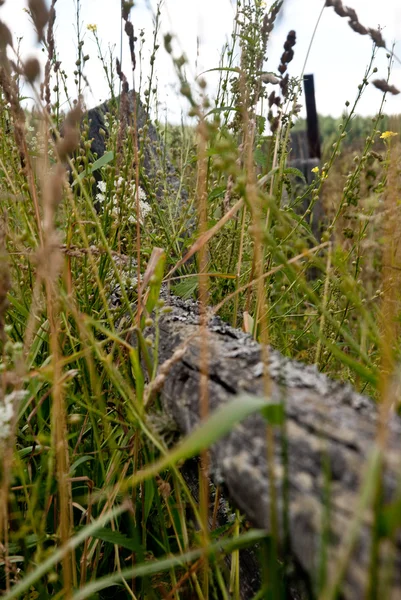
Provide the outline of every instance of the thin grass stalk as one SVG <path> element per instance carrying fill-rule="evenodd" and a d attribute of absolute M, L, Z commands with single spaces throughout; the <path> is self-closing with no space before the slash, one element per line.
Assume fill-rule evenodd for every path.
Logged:
<path fill-rule="evenodd" d="M 209 414 L 209 360 L 208 323 L 208 286 L 207 265 L 208 261 L 207 252 L 207 239 L 199 250 L 199 295 L 200 317 L 200 386 L 199 407 L 201 420 L 206 420 Z M 200 116 L 198 131 L 198 162 L 197 189 L 199 220 L 199 231 L 201 237 L 207 235 L 207 158 L 207 128 L 203 116 Z M 209 466 L 209 454 L 207 449 L 201 452 L 200 485 L 199 493 L 200 499 L 200 514 L 203 526 L 203 533 L 202 542 L 205 548 L 209 543 L 209 482 L 208 478 Z M 202 588 L 205 599 L 209 598 L 209 562 L 206 558 L 203 567 Z"/>
<path fill-rule="evenodd" d="M 52 434 L 55 453 L 60 511 L 59 515 L 60 537 L 63 545 L 67 544 L 71 534 L 71 520 L 72 500 L 71 483 L 69 479 L 69 453 L 66 418 L 66 411 L 62 381 L 61 356 L 59 334 L 61 329 L 60 308 L 57 280 L 62 259 L 60 251 L 54 249 L 55 242 L 58 238 L 55 228 L 55 220 L 57 207 L 61 200 L 64 170 L 61 166 L 54 169 L 52 173 L 48 174 L 48 152 L 46 152 L 41 161 L 41 176 L 43 192 L 43 218 L 44 240 L 43 253 L 40 259 L 44 264 L 39 264 L 38 272 L 39 280 L 43 279 L 45 286 L 47 313 L 50 326 L 50 339 L 51 361 L 53 374 L 52 387 Z M 66 598 L 70 600 L 74 583 L 76 586 L 76 573 L 73 553 L 67 554 L 63 558 L 63 587 Z M 47 124 L 43 123 L 45 149 L 48 149 L 48 129 Z M 50 259 L 45 258 L 47 252 Z"/>
<path fill-rule="evenodd" d="M 71 486 L 68 476 L 69 471 L 68 460 L 68 451 L 66 419 L 66 412 L 63 389 L 61 385 L 60 354 L 58 335 L 60 327 L 57 305 L 57 294 L 52 284 L 49 280 L 46 284 L 47 307 L 50 326 L 50 336 L 53 373 L 53 425 L 57 470 L 58 490 L 60 505 L 60 537 L 63 545 L 68 543 L 71 531 L 70 515 L 71 499 Z M 67 599 L 72 598 L 72 585 L 73 581 L 72 564 L 72 555 L 67 552 L 63 558 L 63 580 L 64 590 Z"/>
<path fill-rule="evenodd" d="M 140 328 L 140 323 L 142 310 L 141 271 L 141 214 L 139 192 L 139 155 L 137 125 L 137 114 L 138 110 L 137 101 L 137 94 L 135 91 L 135 72 L 136 66 L 134 29 L 129 18 L 129 13 L 131 6 L 127 3 L 122 3 L 122 18 L 125 22 L 124 29 L 127 35 L 129 41 L 132 70 L 133 86 L 134 93 L 133 94 L 132 137 L 134 152 L 135 169 L 136 203 L 136 243 L 137 277 L 137 310 L 136 317 L 137 327 Z M 132 120 L 127 115 L 128 124 Z"/>
<path fill-rule="evenodd" d="M 240 600 L 240 558 L 239 551 L 235 550 L 231 556 L 230 588 L 229 589 L 230 594 L 234 595 L 235 600 Z M 238 537 L 240 533 L 240 514 L 237 508 L 235 513 L 236 517 L 234 528 L 233 537 Z"/>
<path fill-rule="evenodd" d="M 240 87 L 243 107 L 242 116 L 244 147 L 244 158 L 246 174 L 246 197 L 251 211 L 252 221 L 252 235 L 254 239 L 254 255 L 253 260 L 255 267 L 255 276 L 257 280 L 256 289 L 255 327 L 254 336 L 256 332 L 256 326 L 260 321 L 261 335 L 261 359 L 263 366 L 263 373 L 264 393 L 267 399 L 271 394 L 271 381 L 268 369 L 268 331 L 266 297 L 263 277 L 264 261 L 264 244 L 262 234 L 262 224 L 261 201 L 258 191 L 253 154 L 255 130 L 255 122 L 249 118 L 248 107 L 249 102 L 247 89 L 244 78 L 242 76 Z M 273 587 L 277 582 L 277 565 L 279 538 L 277 494 L 276 489 L 276 480 L 274 462 L 275 458 L 275 445 L 273 428 L 267 422 L 266 427 L 267 464 L 269 479 L 271 540 L 271 558 L 269 574 L 273 582 Z"/>
<path fill-rule="evenodd" d="M 329 287 L 331 275 L 332 247 L 331 242 L 329 245 L 327 257 L 327 264 L 325 274 L 325 280 L 323 296 L 322 305 L 326 311 L 328 300 Z M 323 311 L 320 318 L 320 323 L 319 327 L 320 335 L 317 344 L 314 363 L 319 367 L 322 339 L 324 333 L 325 321 L 325 317 Z"/>
<path fill-rule="evenodd" d="M 246 218 L 246 206 L 243 206 L 241 212 L 241 221 L 239 251 L 238 255 L 238 259 L 235 278 L 235 288 L 234 305 L 232 323 L 233 327 L 237 327 L 238 318 L 239 296 L 238 291 L 240 287 L 240 280 L 242 268 L 242 264 L 244 247 L 245 234 Z"/>

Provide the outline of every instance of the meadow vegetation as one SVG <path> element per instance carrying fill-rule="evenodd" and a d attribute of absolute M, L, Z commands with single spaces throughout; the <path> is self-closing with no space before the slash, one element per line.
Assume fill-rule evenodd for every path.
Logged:
<path fill-rule="evenodd" d="M 239 598 L 238 549 L 249 542 L 246 521 L 237 511 L 223 529 L 208 528 L 203 506 L 192 498 L 171 449 L 173 438 L 157 427 L 158 401 L 149 402 L 148 387 L 157 376 L 158 321 L 169 308 L 159 296 L 162 285 L 183 298 L 198 298 L 204 320 L 208 306 L 223 319 L 288 356 L 310 363 L 330 376 L 348 382 L 381 405 L 383 428 L 390 411 L 399 411 L 400 297 L 400 189 L 401 185 L 400 118 L 383 114 L 386 95 L 399 92 L 391 82 L 391 68 L 396 58 L 378 30 L 363 27 L 354 11 L 337 0 L 327 0 L 322 10 L 333 10 L 333 18 L 345 18 L 356 34 L 372 37 L 372 53 L 340 120 L 321 119 L 325 156 L 308 184 L 291 165 L 291 131 L 303 126 L 297 116 L 302 102 L 302 74 L 290 74 L 297 33 L 290 30 L 276 72 L 266 71 L 267 44 L 283 1 L 238 0 L 232 38 L 222 51 L 217 94 L 211 98 L 204 78 L 191 85 L 186 76 L 186 57 L 176 54 L 173 35 L 160 39 L 160 5 L 156 8 L 153 52 L 149 79 L 141 78 L 143 31 L 134 38 L 135 6 L 122 2 L 122 21 L 132 53 L 141 104 L 148 121 L 137 130 L 135 114 L 127 114 L 129 79 L 116 58 L 105 55 L 94 24 L 81 24 L 80 5 L 85 0 L 77 0 L 77 60 L 74 74 L 67 74 L 59 60 L 54 32 L 57 1 L 28 0 L 28 11 L 48 59 L 43 73 L 36 59 L 21 61 L 9 29 L 0 19 L 0 589 L 5 598 L 108 598 L 117 593 L 121 598 Z M 93 56 L 86 55 L 85 34 L 94 37 L 110 91 L 105 154 L 93 156 L 84 102 Z M 157 59 L 161 52 L 170 53 L 183 96 L 188 102 L 188 125 L 177 126 L 155 119 Z M 358 103 L 368 84 L 377 88 L 378 113 L 371 119 L 358 118 Z M 275 588 L 264 571 L 264 588 L 254 599 L 284 597 L 286 562 L 283 556 L 278 569 L 282 583 Z M 144 166 L 147 145 L 154 144 L 157 163 L 151 179 Z M 388 73 L 376 74 L 375 59 L 378 52 L 388 53 Z M 325 208 L 318 233 L 310 226 L 316 205 Z M 152 115 L 159 135 L 157 142 L 148 136 Z M 180 185 L 171 186 L 169 160 L 174 166 Z M 75 80 L 76 97 L 69 96 L 66 76 Z M 152 465 L 163 458 L 165 469 L 152 476 Z M 22 100 L 27 89 L 35 101 L 34 109 Z M 326 582 L 320 580 L 313 590 L 318 598 Z M 385 436 L 378 434 L 378 443 L 385 456 Z M 152 324 L 155 334 L 148 338 L 143 331 Z M 261 548 L 269 536 L 259 534 Z M 137 346 L 126 341 L 135 333 Z M 230 568 L 221 556 L 232 556 Z"/>

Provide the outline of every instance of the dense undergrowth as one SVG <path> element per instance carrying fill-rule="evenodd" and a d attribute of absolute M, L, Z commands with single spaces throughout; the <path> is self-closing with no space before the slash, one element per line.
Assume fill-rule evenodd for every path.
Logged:
<path fill-rule="evenodd" d="M 21 62 L 12 49 L 10 31 L 0 22 L 0 370 L 0 587 L 6 598 L 126 598 L 239 598 L 238 548 L 250 542 L 239 514 L 223 528 L 207 530 L 204 508 L 194 501 L 176 465 L 180 457 L 169 458 L 169 436 L 154 424 L 157 404 L 148 402 L 148 385 L 157 375 L 157 321 L 168 308 L 158 297 L 163 280 L 178 296 L 198 298 L 235 327 L 242 327 L 262 343 L 269 343 L 288 356 L 312 363 L 327 374 L 349 382 L 392 410 L 399 408 L 391 387 L 400 351 L 400 173 L 399 118 L 383 115 L 385 95 L 398 91 L 389 83 L 394 55 L 388 50 L 388 74 L 377 82 L 378 114 L 356 132 L 358 102 L 368 84 L 377 78 L 374 57 L 386 47 L 379 30 L 366 30 L 339 2 L 325 2 L 350 21 L 357 33 L 372 36 L 372 55 L 340 122 L 325 135 L 324 158 L 306 183 L 290 163 L 291 133 L 299 111 L 302 77 L 287 76 L 297 39 L 293 31 L 288 35 L 277 73 L 265 72 L 266 46 L 282 3 L 239 0 L 232 41 L 222 51 L 218 92 L 212 101 L 203 78 L 192 86 L 186 79 L 185 57 L 174 54 L 174 40 L 168 35 L 159 49 L 160 9 L 156 10 L 151 75 L 138 92 L 147 120 L 137 132 L 135 117 L 127 114 L 126 75 L 103 55 L 94 24 L 88 27 L 97 44 L 110 91 L 105 154 L 93 157 L 86 118 L 80 130 L 86 81 L 90 79 L 77 0 L 76 104 L 63 102 L 67 84 L 54 37 L 55 0 L 48 11 L 43 1 L 29 1 L 32 20 L 49 58 L 43 74 L 35 60 Z M 157 104 L 157 55 L 169 51 L 191 116 L 188 126 L 169 126 L 156 121 L 157 139 L 150 137 L 152 107 Z M 267 572 L 260 597 L 282 597 L 286 568 L 284 560 L 278 570 L 284 582 L 275 588 Z M 130 23 L 130 3 L 123 3 L 122 18 L 133 52 L 141 53 L 141 37 L 135 41 Z M 35 109 L 22 107 L 22 81 L 36 99 Z M 146 146 L 154 144 L 152 178 L 146 166 Z M 150 466 L 163 456 L 167 466 L 155 476 Z M 146 339 L 143 330 L 154 323 L 156 335 Z M 230 569 L 221 557 L 224 547 L 232 559 Z M 312 225 L 317 209 L 322 216 L 318 228 Z M 262 548 L 267 538 L 257 534 Z M 143 367 L 142 355 L 152 359 Z"/>

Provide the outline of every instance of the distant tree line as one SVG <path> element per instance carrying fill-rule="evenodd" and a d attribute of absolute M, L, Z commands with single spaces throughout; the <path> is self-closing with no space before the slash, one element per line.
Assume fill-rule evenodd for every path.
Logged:
<path fill-rule="evenodd" d="M 364 117 L 357 115 L 352 120 L 350 125 L 347 129 L 347 134 L 343 141 L 343 148 L 356 149 L 363 145 L 366 137 L 372 134 L 372 131 L 376 117 Z M 319 130 L 322 143 L 323 153 L 329 152 L 332 145 L 337 139 L 339 134 L 339 126 L 343 121 L 343 117 L 336 118 L 329 116 L 319 115 Z M 380 122 L 379 129 L 383 132 L 389 130 L 399 131 L 401 126 L 401 115 L 384 115 Z M 306 119 L 300 117 L 294 125 L 293 131 L 297 131 L 306 130 Z"/>

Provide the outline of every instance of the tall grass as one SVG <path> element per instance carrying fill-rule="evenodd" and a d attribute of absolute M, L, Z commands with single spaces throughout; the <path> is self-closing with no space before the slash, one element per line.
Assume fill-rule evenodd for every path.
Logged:
<path fill-rule="evenodd" d="M 146 84 L 141 77 L 141 41 L 134 41 L 129 3 L 122 3 L 122 18 L 141 89 L 147 122 L 139 130 L 129 106 L 128 79 L 120 67 L 103 54 L 95 25 L 90 26 L 110 90 L 105 155 L 93 157 L 82 96 L 90 75 L 82 42 L 80 0 L 76 2 L 77 61 L 75 74 L 77 99 L 68 98 L 68 112 L 62 112 L 62 90 L 67 91 L 66 74 L 58 60 L 55 29 L 57 1 L 30 0 L 28 5 L 36 32 L 48 55 L 44 75 L 35 59 L 22 62 L 13 50 L 10 30 L 0 20 L 0 370 L 0 586 L 6 598 L 106 598 L 116 593 L 122 598 L 240 598 L 238 549 L 265 539 L 265 532 L 246 532 L 241 515 L 220 529 L 210 527 L 210 505 L 218 496 L 209 497 L 207 447 L 248 413 L 260 409 L 260 403 L 239 403 L 218 420 L 208 413 L 208 307 L 261 342 L 266 366 L 269 342 L 286 355 L 313 363 L 330 375 L 350 383 L 380 402 L 381 420 L 378 441 L 385 452 L 387 416 L 399 406 L 392 385 L 400 351 L 399 259 L 400 121 L 394 118 L 388 131 L 381 129 L 386 94 L 398 92 L 389 82 L 394 56 L 389 50 L 387 77 L 378 80 L 378 112 L 362 145 L 352 157 L 341 148 L 357 114 L 359 99 L 375 76 L 375 54 L 386 50 L 381 31 L 363 27 L 354 11 L 337 1 L 326 1 L 358 34 L 372 37 L 372 53 L 352 103 L 346 106 L 335 142 L 309 184 L 299 185 L 300 174 L 290 164 L 291 133 L 299 111 L 300 79 L 289 75 L 297 34 L 290 30 L 276 74 L 264 71 L 267 44 L 283 2 L 238 1 L 232 39 L 222 52 L 216 98 L 211 100 L 204 78 L 191 85 L 186 77 L 185 56 L 175 56 L 173 38 L 165 35 L 164 48 L 171 56 L 183 96 L 188 102 L 191 125 L 174 126 L 157 122 L 158 140 L 150 136 L 152 106 L 158 102 L 154 80 L 160 51 L 160 5 L 156 11 L 150 76 Z M 157 365 L 158 321 L 167 308 L 158 293 L 167 281 L 176 295 L 199 298 L 203 330 L 201 404 L 204 428 L 180 446 L 174 446 L 174 431 L 158 417 L 157 393 L 169 368 L 183 356 L 180 348 L 168 364 Z M 271 568 L 265 583 L 271 598 L 282 590 L 276 506 L 272 501 Z M 199 504 L 193 497 L 177 465 L 181 459 L 201 453 L 203 469 Z M 19 82 L 31 87 L 36 109 L 23 108 Z M 274 501 L 273 431 L 268 430 L 269 468 Z M 154 144 L 152 180 L 146 169 L 146 147 Z M 311 226 L 317 205 L 326 213 L 318 231 Z M 170 158 L 174 162 L 179 184 L 171 185 Z M 145 328 L 154 325 L 155 337 L 145 338 Z M 270 385 L 267 366 L 264 373 L 266 396 Z M 231 574 L 221 557 L 231 555 Z"/>

